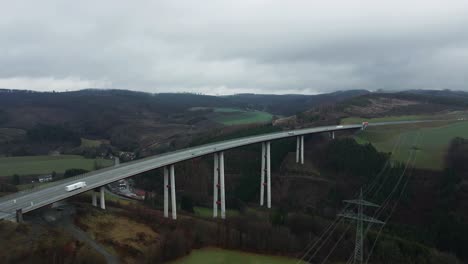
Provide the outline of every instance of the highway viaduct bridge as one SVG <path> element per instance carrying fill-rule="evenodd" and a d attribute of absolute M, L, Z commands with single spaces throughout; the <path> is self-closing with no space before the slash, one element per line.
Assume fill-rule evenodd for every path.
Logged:
<path fill-rule="evenodd" d="M 297 137 L 296 162 L 304 164 L 304 135 L 328 132 L 333 138 L 335 131 L 355 130 L 364 129 L 364 124 L 354 124 L 352 125 L 337 125 L 278 132 L 241 138 L 203 145 L 154 156 L 95 171 L 74 177 L 65 179 L 26 191 L 16 193 L 0 198 L 0 219 L 15 221 L 22 221 L 22 214 L 87 191 L 93 191 L 92 204 L 97 207 L 97 194 L 100 194 L 100 207 L 105 210 L 104 186 L 110 183 L 158 168 L 164 168 L 164 216 L 169 218 L 169 193 L 171 202 L 171 214 L 173 219 L 177 219 L 174 164 L 183 161 L 211 154 L 214 156 L 213 207 L 213 216 L 218 218 L 218 205 L 220 209 L 220 217 L 225 219 L 224 151 L 235 148 L 258 143 L 262 144 L 262 153 L 260 178 L 260 205 L 263 206 L 265 202 L 265 190 L 266 192 L 266 206 L 271 209 L 271 174 L 270 151 L 270 141 L 293 137 Z M 409 121 L 387 122 L 368 124 L 372 126 L 393 125 L 410 123 L 429 122 L 428 121 Z M 78 182 L 85 182 L 86 186 L 68 192 L 65 187 Z"/>

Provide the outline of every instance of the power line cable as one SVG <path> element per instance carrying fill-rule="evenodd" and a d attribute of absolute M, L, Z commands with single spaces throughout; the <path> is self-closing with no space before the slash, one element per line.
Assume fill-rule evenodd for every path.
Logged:
<path fill-rule="evenodd" d="M 369 253 L 365 263 L 367 264 L 374 250 L 381 233 L 385 225 L 389 220 L 393 214 L 402 197 L 402 196 L 405 191 L 409 181 L 414 171 L 414 166 L 416 162 L 417 155 L 416 154 L 413 161 L 412 170 L 411 169 L 410 174 L 407 178 L 400 192 L 400 194 L 396 202 L 394 203 L 389 215 L 387 217 L 384 224 L 380 227 L 378 233 Z"/>
<path fill-rule="evenodd" d="M 306 248 L 308 248 L 298 261 L 297 264 L 301 263 L 301 262 L 305 257 L 309 255 L 309 254 L 318 243 L 320 242 L 330 229 L 332 229 L 331 233 L 327 235 L 327 237 L 314 252 L 313 256 L 307 259 L 310 261 L 312 259 L 328 240 L 329 239 L 336 228 L 336 225 L 342 221 L 337 221 L 341 218 L 337 217 L 328 227 L 321 235 L 313 244 L 311 247 L 310 245 L 312 242 L 307 245 Z M 369 188 L 373 188 L 377 182 L 380 177 L 384 173 L 388 166 L 390 162 L 391 161 L 387 160 L 380 172 L 378 174 L 368 186 L 364 192 L 368 192 L 369 194 Z M 398 138 L 395 142 L 392 149 L 392 153 L 394 153 L 395 149 L 400 146 L 401 142 L 401 133 Z M 340 213 L 344 213 L 350 206 L 350 204 L 347 204 L 341 211 Z"/>

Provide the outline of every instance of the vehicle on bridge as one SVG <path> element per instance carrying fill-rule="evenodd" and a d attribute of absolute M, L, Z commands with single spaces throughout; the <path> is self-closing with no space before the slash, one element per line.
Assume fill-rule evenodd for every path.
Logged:
<path fill-rule="evenodd" d="M 82 181 L 83 182 L 79 182 L 69 185 L 65 186 L 66 191 L 70 192 L 71 191 L 76 190 L 81 188 L 86 187 L 86 182 Z"/>
<path fill-rule="evenodd" d="M 368 126 L 369 122 L 365 121 L 366 122 L 362 122 L 362 130 L 363 130 Z"/>

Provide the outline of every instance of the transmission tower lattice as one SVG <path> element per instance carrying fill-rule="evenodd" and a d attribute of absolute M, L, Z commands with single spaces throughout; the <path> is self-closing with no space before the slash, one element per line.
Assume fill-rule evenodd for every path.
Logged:
<path fill-rule="evenodd" d="M 376 207 L 376 208 L 380 207 L 379 205 L 366 201 L 363 198 L 362 190 L 361 188 L 359 199 L 355 200 L 344 200 L 343 202 L 351 204 L 356 204 L 358 207 L 357 214 L 352 211 L 345 212 L 337 215 L 340 217 L 351 219 L 356 221 L 357 224 L 355 245 L 354 256 L 353 264 L 363 264 L 363 252 L 364 252 L 363 248 L 364 232 L 363 234 L 364 226 L 364 222 L 378 224 L 385 224 L 385 222 L 379 220 L 368 216 L 364 214 L 364 206 L 369 207 Z"/>

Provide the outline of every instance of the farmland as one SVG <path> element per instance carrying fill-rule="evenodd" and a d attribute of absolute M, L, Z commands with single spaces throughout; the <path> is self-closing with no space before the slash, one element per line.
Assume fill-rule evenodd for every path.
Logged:
<path fill-rule="evenodd" d="M 233 108 L 214 108 L 214 112 L 209 115 L 209 119 L 224 125 L 239 125 L 255 123 L 266 123 L 272 121 L 272 116 L 270 113 L 259 111 L 250 111 Z"/>
<path fill-rule="evenodd" d="M 433 115 L 407 115 L 389 116 L 373 118 L 351 117 L 345 118 L 341 120 L 341 124 L 358 124 L 365 121 L 374 122 L 379 122 L 402 121 L 426 120 L 455 120 L 463 118 L 465 119 L 468 117 L 468 113 L 464 111 L 453 111 L 453 112 L 437 114 Z"/>
<path fill-rule="evenodd" d="M 59 156 L 34 156 L 8 157 L 0 158 L 0 176 L 10 176 L 14 174 L 23 175 L 32 175 L 47 174 L 53 171 L 57 173 L 62 173 L 71 168 L 76 168 L 88 170 L 94 170 L 98 167 L 105 167 L 113 164 L 113 160 L 97 159 L 87 159 L 81 156 L 75 155 L 61 155 Z"/>
<path fill-rule="evenodd" d="M 465 137 L 468 133 L 468 122 L 440 122 L 415 124 L 409 125 L 401 125 L 389 127 L 370 127 L 365 131 L 356 135 L 356 141 L 363 143 L 370 142 L 379 150 L 385 152 L 391 152 L 395 146 L 395 150 L 392 156 L 394 160 L 403 162 L 407 160 L 408 156 L 413 149 L 417 152 L 417 157 L 415 162 L 415 166 L 421 168 L 440 170 L 443 166 L 445 155 L 449 144 L 452 139 L 456 137 Z"/>
<path fill-rule="evenodd" d="M 204 248 L 202 249 L 194 250 L 187 256 L 173 262 L 171 264 L 199 264 L 203 263 L 216 264 L 235 264 L 239 263 L 252 264 L 292 264 L 297 263 L 296 259 L 278 256 L 271 256 L 244 252 L 231 250 L 227 250 L 216 248 Z"/>

